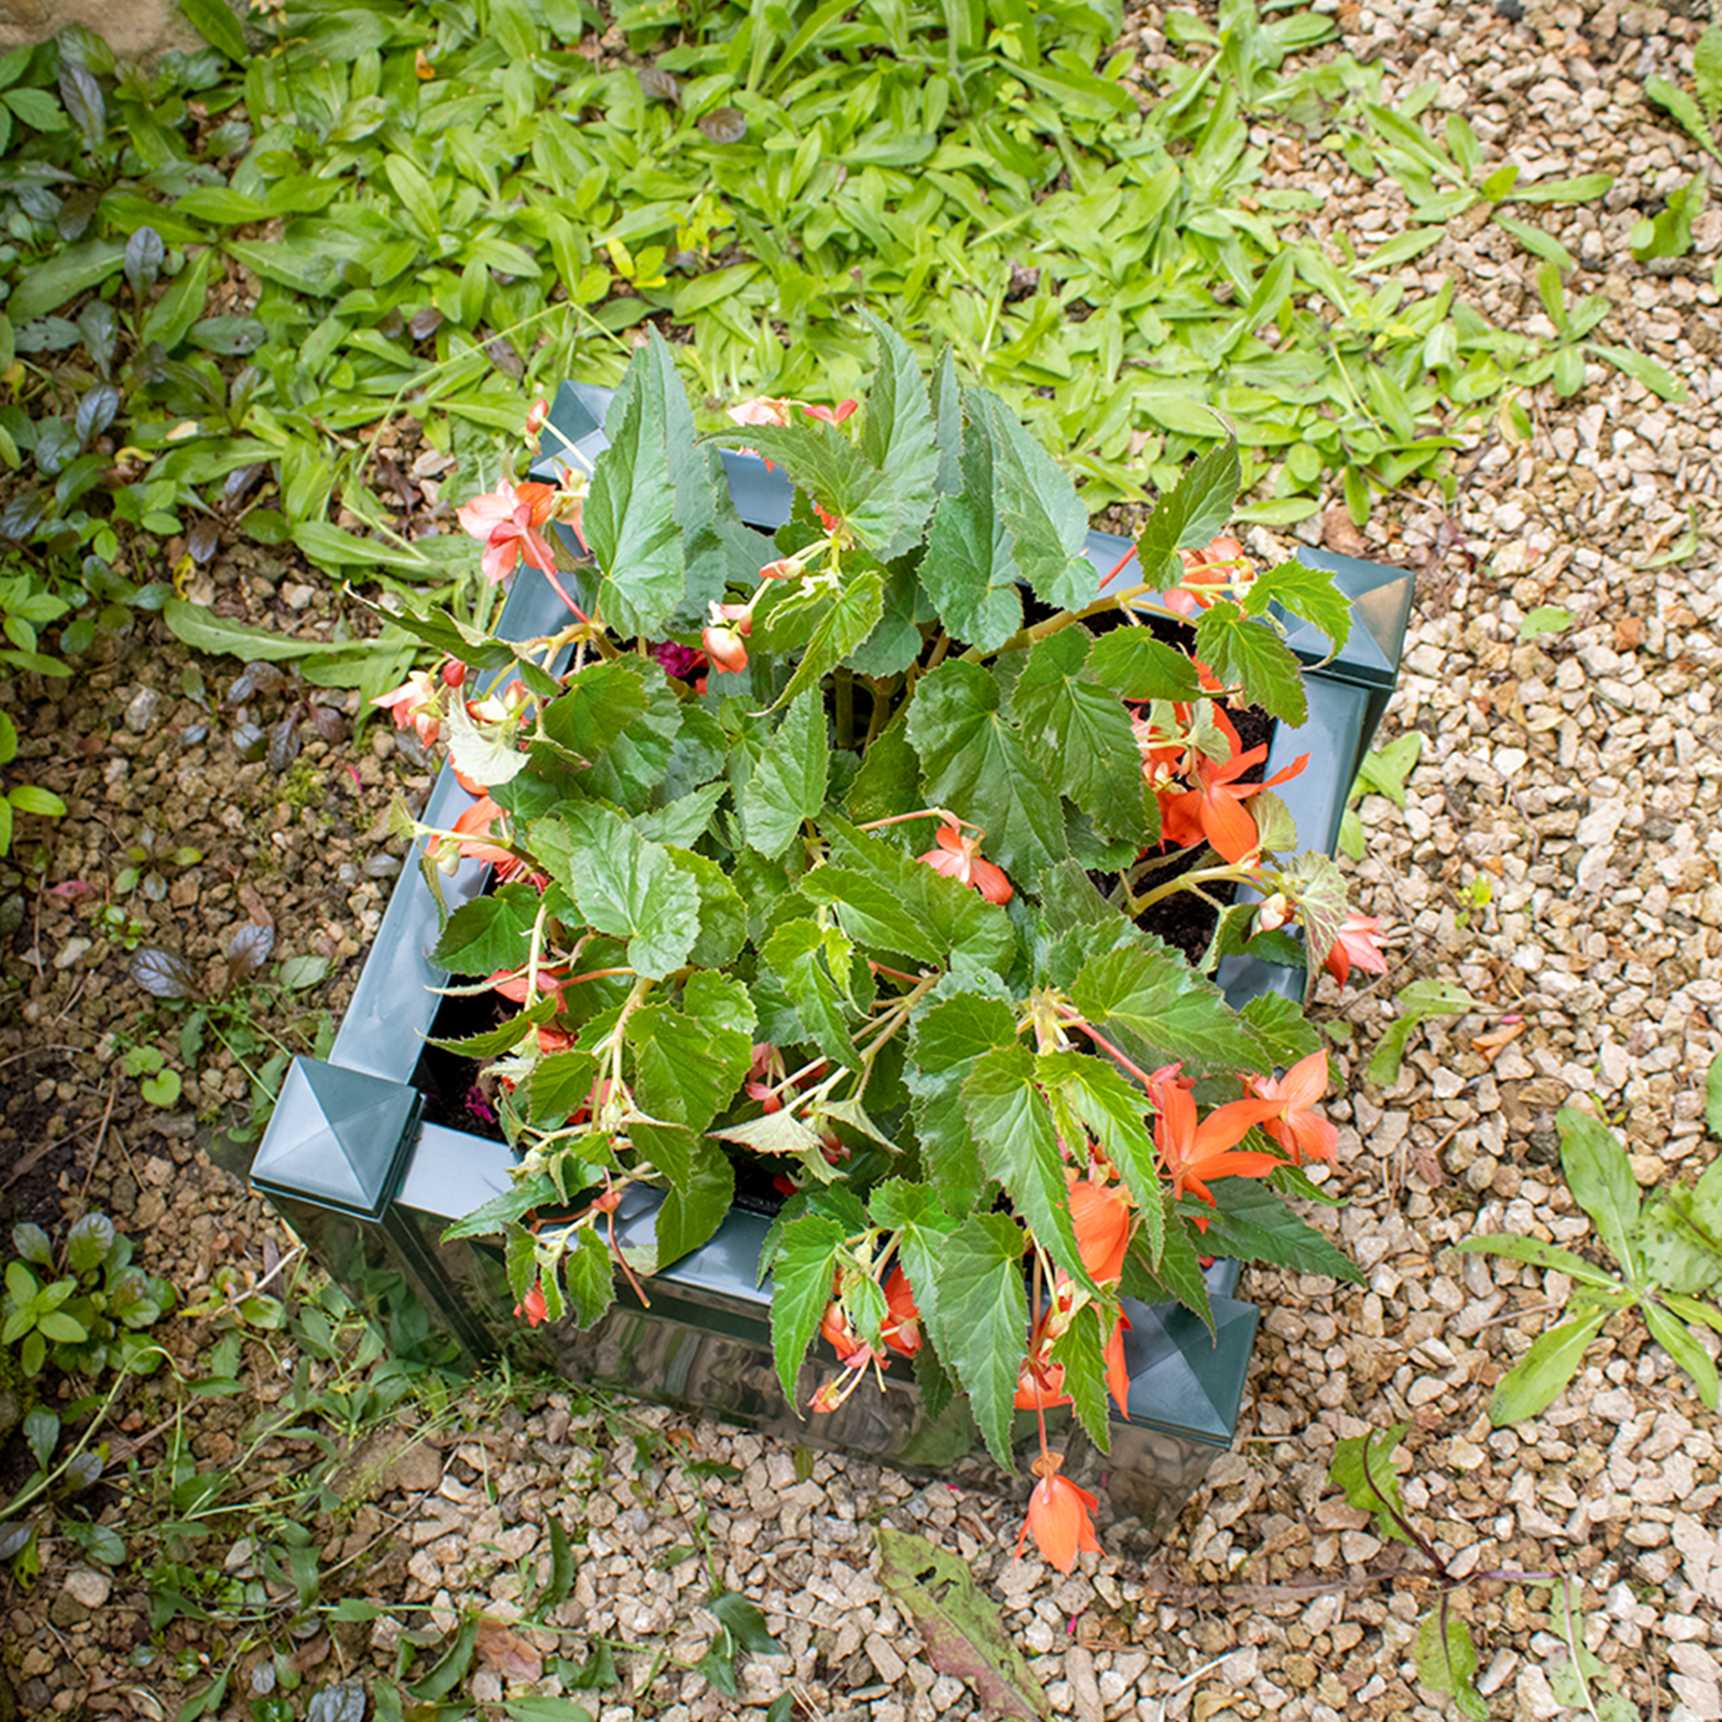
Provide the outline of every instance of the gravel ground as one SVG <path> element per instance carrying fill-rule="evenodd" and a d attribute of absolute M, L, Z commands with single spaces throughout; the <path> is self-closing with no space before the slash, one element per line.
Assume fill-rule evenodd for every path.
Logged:
<path fill-rule="evenodd" d="M 794 1683 L 814 1715 L 914 1719 L 975 1713 L 968 1690 L 931 1670 L 915 1632 L 881 1591 L 870 1520 L 917 1529 L 970 1562 L 1064 1714 L 1097 1719 L 1436 1717 L 1412 1674 L 1411 1640 L 1430 1587 L 1375 1579 L 1398 1561 L 1323 1481 L 1335 1438 L 1407 1420 L 1405 1501 L 1457 1570 L 1561 1569 L 1584 1583 L 1592 1646 L 1647 1715 L 1683 1722 L 1722 1719 L 1722 1451 L 1688 1383 L 1634 1321 L 1612 1323 L 1568 1394 L 1534 1424 L 1492 1432 L 1486 1399 L 1567 1290 L 1552 1277 L 1446 1250 L 1478 1227 L 1584 1243 L 1589 1226 L 1555 1173 L 1554 1111 L 1586 1094 L 1626 1131 L 1641 1184 L 1694 1174 L 1717 1151 L 1702 1133 L 1700 1077 L 1722 1039 L 1722 580 L 1722 314 L 1709 276 L 1722 251 L 1722 208 L 1700 218 L 1696 256 L 1646 271 L 1627 252 L 1631 222 L 1703 161 L 1640 97 L 1645 74 L 1684 75 L 1697 25 L 1653 7 L 1446 7 L 1335 2 L 1348 47 L 1383 60 L 1393 92 L 1432 79 L 1486 142 L 1544 178 L 1602 169 L 1620 176 L 1601 206 L 1536 212 L 1618 307 L 1601 335 L 1645 350 L 1686 380 L 1691 399 L 1674 408 L 1600 364 L 1570 402 L 1539 391 L 1528 446 L 1487 437 L 1461 458 L 1457 501 L 1397 498 L 1360 535 L 1340 513 L 1310 523 L 1331 546 L 1419 568 L 1418 610 L 1387 736 L 1415 727 L 1427 740 L 1404 809 L 1365 800 L 1372 852 L 1355 873 L 1362 906 L 1400 928 L 1393 987 L 1422 974 L 1458 982 L 1487 1009 L 1423 1029 L 1391 1090 L 1363 1086 L 1362 1062 L 1390 1011 L 1383 991 L 1322 996 L 1354 1025 L 1358 1092 L 1342 1118 L 1340 1235 L 1371 1276 L 1364 1291 L 1258 1270 L 1246 1282 L 1265 1312 L 1239 1438 L 1152 1562 L 1091 1556 L 1071 1579 L 1009 1557 L 1017 1509 L 647 1408 L 675 1456 L 641 1479 L 614 1462 L 600 1419 L 556 1393 L 414 1446 L 390 1467 L 351 1537 L 398 1522 L 394 1596 L 449 1611 L 469 1599 L 508 1619 L 552 1511 L 587 1530 L 576 1585 L 556 1621 L 698 1658 L 710 1635 L 700 1561 L 646 1570 L 703 1508 L 723 1582 L 758 1599 L 788 1655 L 744 1666 L 742 1697 L 759 1703 Z M 338 743 L 324 743 L 333 791 L 292 808 L 258 768 L 224 772 L 215 796 L 193 760 L 125 770 L 124 708 L 146 681 L 171 697 L 180 657 L 118 664 L 76 733 L 116 735 L 75 771 L 80 803 L 58 840 L 54 877 L 100 865 L 105 829 L 135 831 L 158 796 L 183 795 L 218 847 L 171 903 L 198 912 L 209 961 L 233 919 L 274 917 L 286 950 L 350 959 L 366 942 L 387 888 L 379 822 L 392 786 L 423 787 L 413 762 L 366 753 L 348 800 Z M 195 1150 L 192 1114 L 157 1116 L 125 1103 L 98 1137 L 106 1080 L 42 1078 L 8 1120 L 19 1136 L 51 1129 L 78 1146 L 57 1181 L 145 1222 L 150 1265 L 193 1287 L 222 1259 L 255 1263 L 286 1234 Z M 25 1713 L 152 1715 L 124 1652 L 143 1632 L 140 1589 L 123 1573 L 105 1607 L 69 1548 L 54 1544 L 34 1591 L 10 1597 L 6 1637 Z M 1496 1717 L 1553 1717 L 1546 1591 L 1485 1582 L 1454 1597 L 1482 1650 L 1481 1684 Z M 9 1031 L 0 1056 L 58 1041 L 75 988 L 120 1024 L 132 1012 L 110 944 L 67 954 L 82 925 L 57 901 L 39 912 L 24 1029 Z M 1460 223 L 1413 271 L 1457 274 L 1496 322 L 1548 333 L 1530 262 L 1496 228 Z M 685 1722 L 731 1710 L 697 1675 L 661 1674 L 643 1697 L 587 1695 L 603 1722 Z M 1397 188 L 1353 182 L 1322 155 L 1323 182 L 1349 230 L 1399 229 Z M 1571 610 L 1570 630 L 1521 643 L 1520 620 L 1542 604 Z M 1701 547 L 1681 564 L 1645 570 L 1685 529 L 1695 509 Z M 1525 1025 L 1504 1048 L 1473 1044 L 1511 1012 Z M 318 1003 L 339 1007 L 352 960 Z M 1145 10 L 1141 48 L 1164 49 Z M 232 1439 L 212 1420 L 205 1456 Z M 379 1660 L 395 1628 L 374 1625 Z"/>

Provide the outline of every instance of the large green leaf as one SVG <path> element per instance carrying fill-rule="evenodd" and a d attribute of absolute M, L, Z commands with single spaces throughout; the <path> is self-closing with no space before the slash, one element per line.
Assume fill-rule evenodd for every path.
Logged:
<path fill-rule="evenodd" d="M 115 242 L 93 240 L 59 249 L 42 262 L 33 264 L 21 278 L 6 307 L 6 313 L 16 325 L 63 305 L 68 300 L 106 280 L 123 266 L 125 247 Z"/>
<path fill-rule="evenodd" d="M 1050 1105 L 1035 1079 L 1035 1056 L 1027 1047 L 1013 1044 L 982 1054 L 963 1083 L 963 1101 L 985 1171 L 1003 1186 L 1016 1209 L 1027 1221 L 1038 1241 L 1073 1280 L 1091 1292 L 1098 1290 L 1079 1252 L 1072 1221 L 1066 1175 Z"/>
<path fill-rule="evenodd" d="M 600 758 L 628 727 L 646 714 L 649 702 L 641 661 L 630 656 L 589 664 L 566 679 L 563 693 L 542 708 L 540 723 L 545 736 L 583 764 Z"/>
<path fill-rule="evenodd" d="M 748 426 L 741 430 L 723 433 L 718 440 L 731 446 L 747 446 L 788 471 L 794 481 L 809 492 L 820 507 L 848 524 L 865 520 L 872 531 L 890 531 L 894 529 L 893 510 L 884 502 L 868 508 L 884 481 L 879 469 L 840 431 L 827 423 L 814 421 L 780 426 Z M 856 534 L 866 548 L 877 552 L 877 546 L 864 531 Z"/>
<path fill-rule="evenodd" d="M 849 520 L 858 538 L 884 562 L 904 554 L 918 543 L 934 501 L 939 455 L 929 394 L 914 353 L 896 332 L 869 313 L 864 317 L 874 333 L 876 362 L 862 416 L 860 447 L 867 460 L 883 474 L 883 482 Z"/>
<path fill-rule="evenodd" d="M 232 8 L 223 0 L 179 0 L 181 10 L 201 36 L 235 63 L 243 65 L 247 58 L 247 47 L 242 27 Z"/>
<path fill-rule="evenodd" d="M 437 965 L 457 975 L 481 976 L 522 966 L 528 958 L 531 931 L 541 903 L 537 892 L 525 884 L 507 884 L 458 908 L 446 923 L 431 958 Z"/>
<path fill-rule="evenodd" d="M 918 577 L 951 636 L 987 651 L 996 650 L 1022 626 L 1023 611 L 1013 539 L 999 511 L 994 486 L 992 439 L 983 430 L 963 440 L 959 470 L 961 489 L 941 498 L 934 515 Z"/>
<path fill-rule="evenodd" d="M 823 609 L 813 627 L 800 660 L 777 703 L 778 707 L 815 688 L 819 681 L 867 639 L 883 614 L 883 577 L 876 570 L 865 570 L 844 582 L 843 587 Z"/>
<path fill-rule="evenodd" d="M 1263 616 L 1273 604 L 1317 627 L 1329 637 L 1333 654 L 1339 652 L 1348 640 L 1352 622 L 1352 601 L 1340 592 L 1331 573 L 1294 560 L 1283 563 L 1259 575 L 1245 594 L 1242 607 L 1246 617 Z"/>
<path fill-rule="evenodd" d="M 857 1061 L 847 1015 L 832 964 L 847 971 L 850 942 L 837 928 L 823 929 L 812 918 L 786 921 L 773 932 L 760 950 L 760 965 L 779 981 L 806 1030 L 825 1055 L 843 1064 L 855 1065 Z"/>
<path fill-rule="evenodd" d="M 1144 581 L 1173 583 L 1181 570 L 1176 553 L 1182 549 L 1200 549 L 1221 533 L 1232 515 L 1242 475 L 1235 441 L 1229 440 L 1203 454 L 1190 466 L 1173 489 L 1159 497 L 1138 539 L 1138 558 Z"/>
<path fill-rule="evenodd" d="M 699 932 L 687 961 L 700 968 L 720 967 L 734 960 L 747 942 L 749 927 L 748 908 L 733 880 L 714 859 L 687 848 L 667 844 L 666 849 L 675 868 L 692 878 L 699 895 Z"/>
<path fill-rule="evenodd" d="M 1078 609 L 1095 595 L 1099 576 L 1083 554 L 1088 528 L 1088 515 L 1069 478 L 1001 400 L 983 389 L 967 393 L 971 438 L 987 437 L 992 444 L 995 508 L 1012 538 L 1016 563 L 1040 600 L 1056 609 Z"/>
<path fill-rule="evenodd" d="M 1187 654 L 1155 638 L 1146 627 L 1119 627 L 1095 640 L 1087 662 L 1089 675 L 1122 697 L 1141 700 L 1193 701 L 1202 691 L 1196 668 Z"/>
<path fill-rule="evenodd" d="M 630 1257 L 637 1267 L 653 1273 L 708 1241 L 726 1217 L 734 1199 L 734 1170 L 729 1156 L 713 1141 L 697 1141 L 682 1183 L 671 1185 L 657 1215 L 653 1247 Z"/>
<path fill-rule="evenodd" d="M 1270 621 L 1247 619 L 1238 605 L 1221 598 L 1204 611 L 1196 627 L 1195 653 L 1222 683 L 1241 688 L 1245 700 L 1284 722 L 1300 726 L 1308 716 L 1308 705 L 1299 662 Z"/>
<path fill-rule="evenodd" d="M 1114 691 L 1091 680 L 1085 672 L 1091 636 L 1074 625 L 1050 635 L 1031 648 L 1011 690 L 1010 707 L 1028 753 L 1047 781 L 1087 813 L 1107 835 L 1142 840 L 1145 834 L 1144 792 L 1141 759 L 1127 709 Z"/>
<path fill-rule="evenodd" d="M 856 868 L 828 865 L 814 868 L 801 878 L 797 887 L 810 901 L 835 907 L 842 928 L 864 949 L 884 955 L 895 955 L 929 963 L 941 961 L 946 951 L 924 918 L 917 915 L 914 906 L 877 875 Z"/>
<path fill-rule="evenodd" d="M 595 797 L 613 802 L 630 812 L 642 812 L 663 787 L 672 768 L 676 746 L 696 709 L 684 709 L 669 679 L 659 664 L 635 659 L 635 672 L 643 681 L 647 701 L 646 710 L 629 720 L 575 778 L 582 789 Z"/>
<path fill-rule="evenodd" d="M 1611 1313 L 1608 1308 L 1594 1308 L 1542 1332 L 1516 1366 L 1498 1382 L 1490 1406 L 1490 1419 L 1498 1426 L 1513 1424 L 1538 1415 L 1562 1392 L 1578 1368 L 1586 1349 Z"/>
<path fill-rule="evenodd" d="M 530 831 L 534 850 L 574 898 L 584 918 L 598 930 L 628 941 L 628 961 L 639 976 L 661 979 L 687 961 L 700 930 L 700 893 L 694 880 L 676 867 L 663 845 L 645 839 L 618 813 L 594 803 L 572 803 L 558 817 L 535 822 Z"/>
<path fill-rule="evenodd" d="M 1203 1239 L 1211 1252 L 1242 1260 L 1256 1260 L 1356 1284 L 1364 1283 L 1364 1272 L 1323 1234 L 1297 1217 L 1273 1191 L 1254 1179 L 1229 1177 L 1215 1180 L 1212 1187 L 1217 1207 L 1200 1210 L 1209 1223 Z"/>
<path fill-rule="evenodd" d="M 831 840 L 831 859 L 841 868 L 861 873 L 897 899 L 902 911 L 891 920 L 895 930 L 904 931 L 904 917 L 911 918 L 922 933 L 917 947 L 901 946 L 904 955 L 917 956 L 931 940 L 937 961 L 947 956 L 999 974 L 1009 969 L 1017 943 L 1006 909 L 988 902 L 970 887 L 936 872 L 900 849 L 827 814 L 820 827 Z M 818 882 L 818 870 L 804 879 L 802 890 L 822 900 L 829 892 Z"/>
<path fill-rule="evenodd" d="M 919 682 L 909 711 L 908 736 L 922 763 L 923 787 L 929 804 L 947 808 L 985 828 L 985 853 L 1027 882 L 1066 851 L 1066 836 L 1057 798 L 1047 794 L 1016 730 L 1001 713 L 998 681 L 978 664 L 949 660 Z"/>
<path fill-rule="evenodd" d="M 569 1304 L 576 1323 L 581 1328 L 593 1327 L 616 1301 L 612 1260 L 609 1249 L 593 1228 L 586 1227 L 576 1234 L 575 1243 L 563 1258 L 562 1269 Z"/>
<path fill-rule="evenodd" d="M 925 1312 L 936 1349 L 969 1394 L 976 1423 L 994 1457 L 1007 1469 L 1014 1469 L 1010 1441 L 1014 1397 L 1020 1368 L 1027 1353 L 1028 1311 L 1022 1264 L 1024 1237 L 1016 1223 L 1004 1214 L 972 1215 L 945 1237 L 939 1249 L 937 1299 Z"/>
<path fill-rule="evenodd" d="M 683 1124 L 702 1132 L 736 1094 L 751 1062 L 754 1013 L 746 988 L 737 980 L 709 971 L 698 971 L 689 977 L 678 1007 L 663 1003 L 646 1003 L 631 1014 L 624 1030 L 635 1059 L 637 1101 L 654 1118 Z"/>
<path fill-rule="evenodd" d="M 1015 1011 L 1005 999 L 976 991 L 955 990 L 939 997 L 917 1014 L 911 1028 L 912 1058 L 906 1073 L 925 1172 L 947 1210 L 960 1216 L 973 1210 L 989 1184 L 960 1090 L 978 1058 L 994 1048 L 1011 1046 L 1015 1037 Z"/>
<path fill-rule="evenodd" d="M 673 363 L 658 356 L 651 344 L 660 340 L 654 331 L 648 344 L 637 351 L 606 416 L 607 447 L 596 458 L 582 517 L 582 533 L 601 571 L 598 602 L 604 620 L 622 636 L 658 637 L 683 602 L 686 570 L 684 548 L 675 512 L 675 478 L 665 420 L 654 408 L 654 396 L 661 402 L 664 367 L 674 376 Z"/>
<path fill-rule="evenodd" d="M 1143 1090 L 1127 1080 L 1113 1065 L 1098 1057 L 1065 1051 L 1041 1054 L 1036 1063 L 1037 1078 L 1057 1103 L 1068 1109 L 1098 1144 L 1135 1198 L 1148 1266 L 1157 1267 L 1163 1246 L 1164 1187 L 1160 1179 L 1158 1159 L 1147 1122 L 1148 1102 Z"/>
<path fill-rule="evenodd" d="M 798 1380 L 805 1357 L 832 1297 L 838 1252 L 849 1232 L 843 1223 L 831 1217 L 810 1214 L 790 1222 L 780 1234 L 772 1264 L 771 1325 L 774 1359 L 784 1393 L 798 1409 Z"/>
<path fill-rule="evenodd" d="M 1232 1074 L 1242 1071 L 1268 1069 L 1252 1031 L 1233 1012 L 1216 986 L 1195 974 L 1178 954 L 1165 947 L 1150 949 L 1144 944 L 1133 944 L 1095 956 L 1083 966 L 1070 990 L 1072 1000 L 1087 1020 L 1100 1029 L 1119 1028 L 1151 1053 L 1154 1060 L 1182 1060 L 1192 1071 Z"/>
<path fill-rule="evenodd" d="M 1110 1452 L 1111 1413 L 1104 1352 L 1105 1334 L 1111 1323 L 1097 1304 L 1087 1303 L 1077 1311 L 1068 1329 L 1051 1344 L 1050 1359 L 1064 1369 L 1063 1388 L 1070 1395 L 1075 1415 L 1100 1453 Z"/>
<path fill-rule="evenodd" d="M 815 818 L 824 805 L 829 775 L 830 755 L 825 704 L 817 691 L 809 691 L 792 702 L 737 798 L 748 843 L 765 856 L 775 858 L 788 847 L 805 821 Z"/>

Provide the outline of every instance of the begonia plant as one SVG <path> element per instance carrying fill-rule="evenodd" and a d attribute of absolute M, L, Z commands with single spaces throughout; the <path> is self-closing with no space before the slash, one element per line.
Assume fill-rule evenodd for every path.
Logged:
<path fill-rule="evenodd" d="M 1270 990 L 1234 1010 L 1214 978 L 1227 955 L 1378 969 L 1377 924 L 1351 916 L 1332 861 L 1306 852 L 1274 787 L 1307 767 L 1302 756 L 1264 780 L 1266 720 L 1301 721 L 1306 693 L 1281 617 L 1302 617 L 1342 646 L 1351 615 L 1329 575 L 1293 562 L 1260 569 L 1226 528 L 1240 479 L 1235 447 L 1206 454 L 1156 504 L 1126 557 L 1103 573 L 1083 556 L 1088 516 L 1070 481 L 994 394 L 963 384 L 948 353 L 928 385 L 903 341 L 876 323 L 877 365 L 864 403 L 745 402 L 716 434 L 699 436 L 669 348 L 653 335 L 640 347 L 607 414 L 608 446 L 590 462 L 564 446 L 560 482 L 507 482 L 459 511 L 492 579 L 545 576 L 568 608 L 552 636 L 512 643 L 433 610 L 400 618 L 448 658 L 381 702 L 424 740 L 443 740 L 472 803 L 449 827 L 428 828 L 427 871 L 490 863 L 489 889 L 449 913 L 434 957 L 480 1026 L 438 1044 L 479 1062 L 478 1094 L 518 1153 L 515 1185 L 451 1231 L 500 1237 L 522 1320 L 597 1322 L 619 1290 L 649 1305 L 652 1274 L 710 1238 L 742 1188 L 780 1203 L 764 1252 L 777 1372 L 797 1411 L 816 1417 L 907 1371 L 935 1415 L 959 1391 L 993 1455 L 1011 1465 L 1017 1412 L 1033 1413 L 1041 1448 L 1025 1533 L 1063 1570 L 1092 1542 L 1091 1497 L 1062 1473 L 1045 1412 L 1065 1405 L 1102 1450 L 1127 1393 L 1124 1297 L 1175 1300 L 1210 1320 L 1203 1259 L 1226 1254 L 1350 1276 L 1351 1264 L 1287 1204 L 1315 1192 L 1304 1165 L 1334 1157 L 1326 1052 L 1295 1001 Z M 737 518 L 724 477 L 722 448 L 751 449 L 794 482 L 789 520 L 769 539 Z M 618 1247 L 615 1212 L 638 1185 L 662 1192 L 650 1247 Z"/>

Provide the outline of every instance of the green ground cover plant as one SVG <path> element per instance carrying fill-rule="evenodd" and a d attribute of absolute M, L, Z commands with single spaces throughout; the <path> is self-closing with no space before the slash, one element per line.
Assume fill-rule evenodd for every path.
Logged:
<path fill-rule="evenodd" d="M 1227 0 L 1215 20 L 1171 14 L 1177 68 L 1134 83 L 1114 4 L 799 5 L 756 11 L 722 0 L 593 8 L 576 0 L 437 0 L 418 6 L 301 0 L 241 25 L 221 6 L 187 8 L 210 46 L 140 71 L 84 30 L 0 57 L 0 380 L 0 593 L 3 668 L 53 676 L 136 606 L 157 609 L 228 540 L 291 545 L 334 575 L 439 587 L 458 578 L 459 546 L 405 518 L 378 475 L 378 436 L 400 416 L 482 487 L 529 394 L 571 373 L 615 381 L 636 324 L 665 321 L 701 402 L 750 393 L 836 399 L 860 376 L 864 350 L 847 318 L 858 299 L 926 349 L 944 342 L 1069 462 L 1092 506 L 1165 486 L 1189 453 L 1236 435 L 1249 519 L 1288 524 L 1316 510 L 1336 482 L 1360 520 L 1377 492 L 1440 474 L 1462 424 L 1548 376 L 1572 389 L 1607 301 L 1563 302 L 1570 257 L 1534 223 L 1536 205 L 1598 196 L 1601 177 L 1525 186 L 1457 121 L 1437 140 L 1420 122 L 1433 86 L 1384 104 L 1379 71 L 1330 48 L 1330 19 Z M 1550 348 L 1490 325 L 1453 290 L 1410 291 L 1394 272 L 1439 238 L 1441 220 L 1478 202 L 1541 259 L 1561 336 Z M 1310 232 L 1318 198 L 1273 182 L 1252 125 L 1402 183 L 1419 222 L 1368 253 Z M 174 626 L 195 645 L 299 659 L 307 679 L 376 690 L 399 678 L 408 640 L 264 645 L 181 605 Z M 0 815 L 0 849 L 15 813 L 57 814 L 51 793 L 16 782 Z M 1679 386 L 1640 354 L 1590 345 L 1668 396 Z M 0 720 L 0 764 L 17 748 L 11 720 Z"/>

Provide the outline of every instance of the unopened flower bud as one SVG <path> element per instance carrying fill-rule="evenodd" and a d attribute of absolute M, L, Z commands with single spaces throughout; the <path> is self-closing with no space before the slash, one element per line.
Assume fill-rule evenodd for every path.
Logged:
<path fill-rule="evenodd" d="M 713 666 L 720 671 L 738 673 L 747 667 L 748 659 L 747 651 L 740 635 L 735 628 L 726 624 L 706 626 L 702 633 L 702 645 Z"/>
<path fill-rule="evenodd" d="M 534 438 L 538 435 L 549 415 L 550 410 L 548 401 L 542 397 L 533 402 L 525 421 L 525 436 L 529 439 Z"/>
<path fill-rule="evenodd" d="M 467 665 L 456 659 L 448 659 L 442 667 L 442 679 L 445 685 L 451 688 L 462 687 L 467 677 Z"/>
<path fill-rule="evenodd" d="M 802 571 L 799 563 L 792 558 L 780 558 L 761 567 L 758 576 L 763 580 L 785 579 L 798 577 Z"/>

